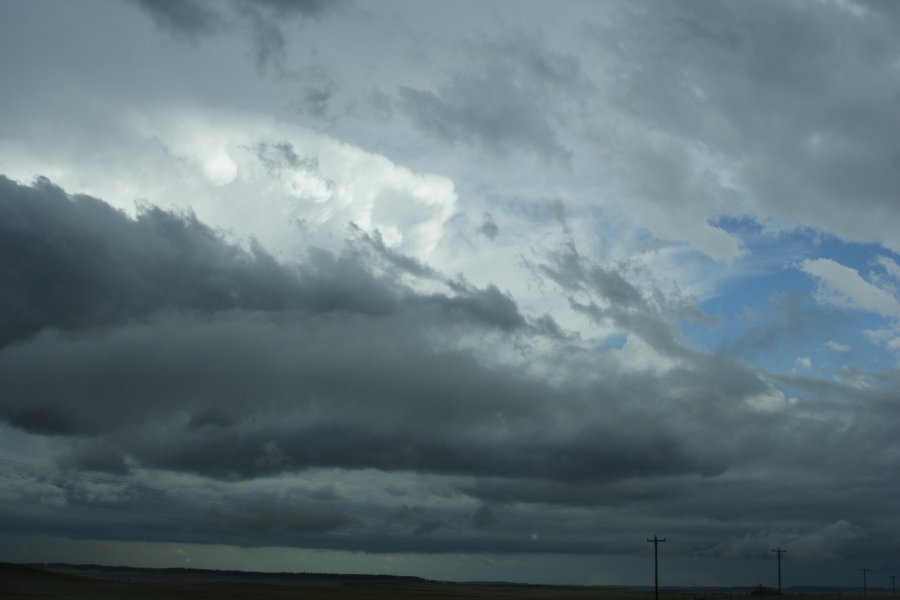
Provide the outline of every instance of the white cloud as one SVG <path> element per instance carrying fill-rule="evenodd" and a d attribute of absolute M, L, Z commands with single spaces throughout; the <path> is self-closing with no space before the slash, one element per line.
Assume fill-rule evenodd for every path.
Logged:
<path fill-rule="evenodd" d="M 199 165 L 207 176 L 226 174 L 224 157 L 236 157 L 234 193 L 212 192 L 225 199 L 216 201 L 215 211 L 229 216 L 237 228 L 257 223 L 258 235 L 268 233 L 267 228 L 283 228 L 285 223 L 304 223 L 313 230 L 304 233 L 337 235 L 351 222 L 368 232 L 380 231 L 389 246 L 424 259 L 432 252 L 442 236 L 444 223 L 454 211 L 457 198 L 453 181 L 438 175 L 416 173 L 382 156 L 320 134 L 254 115 L 180 113 L 162 114 L 139 120 L 135 125 L 145 136 L 161 139 L 169 151 Z M 260 147 L 281 148 L 282 156 L 268 157 L 281 163 L 268 165 L 260 153 Z M 213 184 L 222 183 L 214 177 L 209 177 Z"/>
<path fill-rule="evenodd" d="M 748 397 L 745 402 L 752 408 L 760 412 L 772 412 L 780 410 L 784 408 L 787 402 L 784 393 L 773 385 L 767 384 L 767 391 Z"/>
<path fill-rule="evenodd" d="M 849 345 L 843 344 L 833 340 L 829 340 L 826 344 L 827 347 L 832 350 L 838 352 L 848 352 L 852 349 Z"/>
<path fill-rule="evenodd" d="M 865 335 L 874 342 L 882 345 L 893 351 L 900 351 L 900 324 L 881 329 L 877 329 L 865 330 Z"/>
<path fill-rule="evenodd" d="M 864 536 L 863 530 L 859 527 L 846 520 L 842 519 L 799 535 L 790 541 L 790 546 L 798 558 L 810 560 L 817 559 L 833 560 L 842 556 L 846 548 Z"/>
<path fill-rule="evenodd" d="M 184 108 L 110 113 L 107 123 L 115 143 L 93 146 L 89 155 L 67 141 L 54 145 L 53 152 L 42 151 L 43 142 L 16 145 L 0 144 L 0 162 L 8 175 L 26 184 L 42 174 L 70 192 L 95 195 L 126 211 L 133 211 L 135 201 L 145 201 L 162 207 L 194 211 L 200 219 L 244 239 L 254 237 L 278 255 L 291 254 L 313 243 L 323 246 L 340 244 L 351 221 L 366 232 L 380 231 L 387 246 L 426 260 L 444 235 L 444 224 L 455 211 L 458 196 L 453 181 L 441 175 L 415 172 L 383 156 L 309 130 L 254 113 L 204 111 Z M 266 145 L 288 148 L 302 161 L 297 165 L 268 166 L 258 150 Z"/>
<path fill-rule="evenodd" d="M 664 374 L 676 366 L 676 362 L 660 353 L 645 341 L 635 335 L 628 335 L 625 343 L 620 350 L 614 351 L 614 355 L 619 359 L 620 368 L 631 371 L 644 371 L 657 375 Z"/>
<path fill-rule="evenodd" d="M 820 302 L 846 308 L 863 310 L 889 317 L 900 317 L 900 301 L 888 292 L 868 282 L 855 270 L 830 259 L 803 260 L 799 268 L 817 279 L 819 284 L 816 296 Z"/>
<path fill-rule="evenodd" d="M 836 379 L 856 388 L 862 390 L 871 389 L 876 382 L 876 377 L 870 373 L 864 372 L 852 365 L 843 365 L 840 369 L 839 374 Z"/>
<path fill-rule="evenodd" d="M 889 276 L 898 281 L 900 281 L 900 266 L 897 262 L 890 258 L 885 256 L 879 256 L 877 259 L 878 264 L 882 266 L 888 274 Z"/>
<path fill-rule="evenodd" d="M 806 357 L 798 357 L 795 362 L 797 366 L 808 370 L 812 368 L 812 362 L 810 358 Z"/>

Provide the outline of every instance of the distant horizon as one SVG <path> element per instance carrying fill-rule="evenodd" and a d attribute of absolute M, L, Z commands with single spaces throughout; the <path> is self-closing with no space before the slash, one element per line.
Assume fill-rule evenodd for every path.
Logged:
<path fill-rule="evenodd" d="M 506 584 L 517 585 L 528 585 L 558 587 L 578 587 L 621 588 L 642 591 L 653 591 L 654 585 L 626 584 L 581 584 L 531 583 L 519 581 L 495 580 L 447 580 L 433 579 L 411 575 L 400 575 L 384 573 L 277 571 L 229 569 L 219 568 L 204 568 L 185 566 L 161 567 L 138 567 L 134 566 L 82 563 L 36 562 L 38 563 L 7 563 L 26 567 L 63 568 L 71 568 L 77 570 L 105 569 L 114 570 L 153 571 L 179 571 L 203 573 L 235 573 L 248 575 L 314 577 L 346 577 L 404 579 L 427 582 L 502 585 Z M 670 590 L 744 590 L 751 591 L 759 587 L 759 584 L 747 585 L 660 585 L 660 591 Z M 862 590 L 862 586 L 829 586 L 796 584 L 785 589 L 832 590 Z M 869 586 L 869 591 L 890 591 L 891 587 L 877 586 Z M 775 590 L 772 586 L 762 585 L 766 590 Z"/>
<path fill-rule="evenodd" d="M 527 585 L 567 585 L 597 587 L 622 587 L 630 589 L 653 589 L 652 556 L 614 557 L 587 554 L 579 556 L 574 571 L 583 570 L 585 563 L 595 565 L 594 577 L 601 575 L 605 578 L 579 582 L 566 580 L 566 576 L 545 578 L 467 578 L 454 575 L 440 575 L 443 562 L 452 570 L 458 567 L 460 555 L 429 554 L 430 561 L 418 561 L 418 567 L 409 567 L 406 571 L 375 567 L 369 570 L 326 570 L 304 567 L 301 563 L 293 567 L 284 561 L 283 554 L 291 552 L 289 548 L 247 549 L 232 547 L 226 555 L 232 566 L 225 566 L 220 554 L 205 558 L 202 545 L 183 543 L 170 544 L 156 543 L 160 548 L 170 546 L 178 557 L 169 563 L 158 563 L 165 552 L 158 550 L 148 554 L 147 542 L 139 543 L 113 543 L 117 552 L 132 545 L 145 557 L 117 563 L 113 561 L 99 563 L 57 560 L 11 561 L 0 555 L 0 562 L 27 565 L 66 565 L 74 567 L 124 569 L 223 571 L 278 574 L 306 574 L 405 577 L 431 581 L 508 583 Z M 660 589 L 709 589 L 722 588 L 751 590 L 762 584 L 765 588 L 777 589 L 774 560 L 757 559 L 748 566 L 748 562 L 709 557 L 686 561 L 683 557 L 666 557 L 661 563 Z M 858 569 L 850 564 L 835 563 L 827 573 L 815 572 L 816 564 L 783 565 L 783 589 L 838 589 L 862 591 L 862 579 L 857 585 L 836 583 L 847 575 L 838 572 L 845 569 L 858 574 Z M 380 554 L 353 552 L 351 560 L 356 564 L 387 564 L 409 564 L 410 554 Z M 349 561 L 346 557 L 342 559 L 334 558 L 344 553 L 322 549 L 302 551 L 307 565 L 328 565 Z M 248 569 L 241 565 L 241 549 L 249 552 L 248 560 L 260 564 L 266 559 L 252 553 L 263 551 L 278 559 L 281 567 Z M 643 572 L 644 582 L 637 577 L 631 581 L 618 579 L 609 569 L 613 563 L 635 574 Z M 890 590 L 890 586 L 877 584 L 879 573 L 869 570 L 868 590 Z M 531 560 L 533 564 L 552 564 L 555 560 L 546 556 L 529 556 L 524 553 L 520 558 Z M 716 581 L 709 581 L 715 574 L 724 572 L 732 575 Z M 687 565 L 695 575 L 688 579 L 683 574 Z M 496 560 L 497 556 L 485 555 L 485 560 Z M 889 579 L 889 573 L 885 570 L 884 577 Z M 756 573 L 755 580 L 749 573 Z M 101 539 L 93 542 L 101 545 Z"/>

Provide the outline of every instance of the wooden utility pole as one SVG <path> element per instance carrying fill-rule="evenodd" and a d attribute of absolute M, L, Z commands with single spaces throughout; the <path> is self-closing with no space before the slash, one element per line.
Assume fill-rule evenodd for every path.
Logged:
<path fill-rule="evenodd" d="M 658 544 L 667 540 L 665 538 L 659 539 L 655 534 L 652 539 L 648 537 L 647 542 L 651 542 L 654 543 L 654 574 L 655 600 L 659 600 L 658 572 Z"/>
<path fill-rule="evenodd" d="M 777 559 L 778 568 L 777 566 L 778 582 L 778 591 L 780 595 L 782 591 L 781 576 L 781 555 L 788 551 L 785 549 L 781 549 L 780 546 L 775 549 L 771 549 L 771 551 L 777 553 Z"/>
<path fill-rule="evenodd" d="M 866 597 L 867 595 L 867 583 L 866 576 L 868 569 L 866 568 L 861 568 L 860 571 L 862 572 L 863 576 L 863 585 L 864 583 L 863 590 L 863 596 Z"/>
<path fill-rule="evenodd" d="M 892 597 L 895 596 L 895 581 L 897 577 L 896 575 L 893 575 L 889 576 L 892 582 Z"/>

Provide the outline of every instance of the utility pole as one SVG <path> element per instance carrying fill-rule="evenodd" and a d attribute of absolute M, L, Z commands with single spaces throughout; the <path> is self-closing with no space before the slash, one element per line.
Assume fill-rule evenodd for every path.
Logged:
<path fill-rule="evenodd" d="M 865 568 L 860 568 L 862 569 L 858 569 L 862 572 L 863 576 L 863 584 L 864 582 L 863 591 L 863 596 L 866 597 L 867 595 L 867 587 L 866 574 L 869 569 Z"/>
<path fill-rule="evenodd" d="M 892 582 L 892 597 L 895 596 L 895 581 L 897 577 L 896 575 L 893 575 L 889 576 Z"/>
<path fill-rule="evenodd" d="M 778 566 L 777 570 L 778 576 L 778 591 L 780 595 L 782 591 L 781 578 L 781 555 L 788 551 L 785 549 L 781 549 L 780 546 L 775 549 L 771 549 L 771 551 L 777 553 L 777 562 Z"/>
<path fill-rule="evenodd" d="M 651 542 L 654 543 L 654 573 L 655 595 L 655 600 L 659 600 L 658 573 L 658 544 L 667 540 L 665 538 L 659 539 L 655 534 L 652 539 L 648 537 L 647 542 Z"/>

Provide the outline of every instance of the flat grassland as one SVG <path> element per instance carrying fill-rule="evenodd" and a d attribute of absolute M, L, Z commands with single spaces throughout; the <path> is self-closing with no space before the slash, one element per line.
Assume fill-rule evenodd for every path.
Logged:
<path fill-rule="evenodd" d="M 248 573 L 248 581 L 229 573 L 219 582 L 214 575 L 199 579 L 174 572 L 154 572 L 137 570 L 129 577 L 88 576 L 16 565 L 0 564 L 0 599 L 30 598 L 124 600 L 176 599 L 219 600 L 242 599 L 365 600 L 411 600 L 415 599 L 454 600 L 506 599 L 539 600 L 653 600 L 653 593 L 622 588 L 438 582 L 408 578 L 336 576 L 278 581 L 277 577 L 262 581 Z M 681 591 L 661 594 L 661 600 L 730 600 L 755 598 L 743 593 L 695 593 Z M 847 596 L 804 595 L 802 600 L 847 600 Z"/>
<path fill-rule="evenodd" d="M 336 578 L 333 582 L 308 582 L 288 583 L 232 580 L 226 581 L 179 581 L 173 576 L 174 581 L 127 581 L 103 579 L 47 571 L 14 565 L 0 565 L 0 599 L 25 598 L 84 599 L 207 599 L 211 600 L 246 599 L 274 600 L 279 599 L 329 600 L 397 599 L 474 600 L 483 598 L 540 600 L 547 599 L 577 600 L 598 597 L 598 589 L 592 588 L 518 585 L 504 584 L 460 584 L 420 581 L 376 582 L 371 581 L 343 582 Z M 653 596 L 624 590 L 618 595 L 607 590 L 602 593 L 605 600 L 644 600 Z"/>

